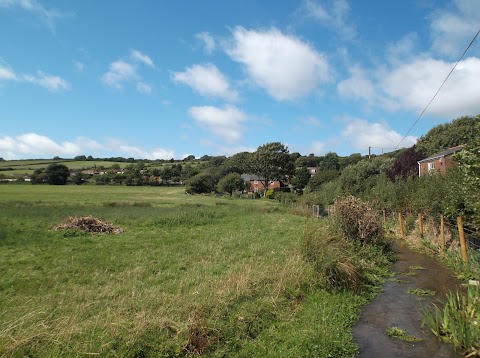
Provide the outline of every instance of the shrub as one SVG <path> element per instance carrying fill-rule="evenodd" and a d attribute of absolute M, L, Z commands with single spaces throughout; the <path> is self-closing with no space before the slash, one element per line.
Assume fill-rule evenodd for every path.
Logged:
<path fill-rule="evenodd" d="M 365 244 L 368 243 L 380 243 L 384 235 L 384 231 L 381 224 L 379 216 L 368 202 L 364 202 L 359 199 L 352 196 L 337 199 L 333 207 L 333 212 L 332 223 L 334 228 L 347 238 L 353 241 L 360 241 Z"/>

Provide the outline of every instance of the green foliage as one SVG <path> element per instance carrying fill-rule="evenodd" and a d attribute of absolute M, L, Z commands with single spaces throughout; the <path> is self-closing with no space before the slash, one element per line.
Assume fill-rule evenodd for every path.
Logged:
<path fill-rule="evenodd" d="M 77 185 L 80 185 L 84 183 L 85 181 L 85 179 L 83 173 L 80 171 L 79 171 L 75 173 L 76 174 L 72 176 L 72 182 Z"/>
<path fill-rule="evenodd" d="M 301 190 L 305 188 L 309 182 L 310 178 L 310 174 L 307 168 L 305 167 L 300 167 L 302 168 L 297 168 L 295 172 L 295 176 L 292 181 L 293 186 L 296 188 Z"/>
<path fill-rule="evenodd" d="M 339 184 L 344 195 L 348 195 L 361 196 L 367 194 L 375 185 L 380 175 L 386 171 L 391 166 L 393 159 L 380 157 L 374 157 L 376 158 L 365 159 L 344 169 L 339 179 Z"/>
<path fill-rule="evenodd" d="M 215 178 L 213 175 L 206 173 L 200 173 L 191 178 L 189 182 L 190 188 L 194 193 L 210 193 L 214 191 L 215 190 L 216 182 Z"/>
<path fill-rule="evenodd" d="M 476 141 L 466 146 L 466 148 L 458 153 L 455 158 L 459 163 L 459 170 L 461 174 L 461 187 L 458 188 L 461 193 L 465 207 L 464 208 L 464 216 L 465 214 L 480 232 L 480 142 L 478 138 L 480 138 L 480 121 L 477 125 L 477 129 L 479 136 Z"/>
<path fill-rule="evenodd" d="M 270 179 L 279 179 L 284 176 L 289 174 L 293 174 L 294 170 L 294 163 L 288 152 L 288 148 L 280 142 L 273 142 L 259 146 L 252 156 L 252 167 L 253 173 L 265 179 L 265 183 Z M 265 188 L 269 187 L 265 184 Z"/>
<path fill-rule="evenodd" d="M 232 197 L 232 193 L 236 191 L 243 191 L 247 185 L 238 173 L 231 173 L 229 174 L 228 174 L 219 181 L 218 186 L 219 190 L 229 193 Z"/>
<path fill-rule="evenodd" d="M 447 297 L 447 302 L 442 310 L 436 305 L 431 309 L 424 310 L 424 324 L 438 337 L 453 344 L 456 350 L 462 353 L 466 356 L 471 357 L 480 355 L 480 287 L 470 285 L 466 294 L 462 293 L 450 293 Z"/>
<path fill-rule="evenodd" d="M 337 154 L 333 152 L 328 152 L 324 157 L 319 166 L 320 170 L 334 170 L 338 171 L 340 168 L 340 158 Z"/>
<path fill-rule="evenodd" d="M 46 176 L 46 179 L 45 177 L 47 183 L 53 185 L 65 185 L 70 174 L 69 171 L 68 167 L 62 164 L 58 164 L 52 163 L 47 168 L 45 172 Z"/>
<path fill-rule="evenodd" d="M 309 179 L 308 184 L 308 189 L 311 191 L 316 191 L 320 189 L 323 184 L 330 182 L 336 178 L 340 175 L 340 171 L 333 169 L 324 169 L 326 170 L 321 170 L 316 174 Z"/>
<path fill-rule="evenodd" d="M 428 133 L 420 138 L 417 143 L 417 147 L 423 151 L 428 156 L 432 155 L 450 147 L 467 144 L 478 143 L 478 139 L 480 136 L 478 125 L 480 122 L 480 116 L 472 117 L 464 116 L 447 123 L 433 127 Z"/>

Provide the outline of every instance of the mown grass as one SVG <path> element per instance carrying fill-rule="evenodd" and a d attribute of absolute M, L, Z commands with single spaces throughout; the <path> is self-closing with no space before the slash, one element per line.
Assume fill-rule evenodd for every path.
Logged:
<path fill-rule="evenodd" d="M 185 195 L 182 188 L 0 185 L 0 356 L 76 356 L 89 355 L 133 357 L 138 356 L 189 356 L 201 353 L 210 356 L 353 356 L 357 349 L 351 334 L 351 328 L 370 289 L 355 293 L 344 289 L 326 291 L 316 276 L 315 267 L 305 259 L 302 243 L 303 232 L 321 229 L 324 222 L 294 215 L 277 203 L 260 200 L 232 200 L 224 198 Z M 53 226 L 74 215 L 92 215 L 124 228 L 122 234 L 92 235 L 74 230 L 52 231 Z M 368 285 L 375 284 L 371 276 L 381 275 L 376 269 L 361 274 L 369 278 Z"/>

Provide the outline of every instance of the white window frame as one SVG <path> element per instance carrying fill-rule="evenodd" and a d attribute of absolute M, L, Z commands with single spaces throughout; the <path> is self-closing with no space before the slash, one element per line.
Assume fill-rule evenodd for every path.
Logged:
<path fill-rule="evenodd" d="M 435 169 L 435 163 L 433 160 L 432 162 L 428 162 L 427 164 L 427 168 L 429 173 L 434 171 Z"/>

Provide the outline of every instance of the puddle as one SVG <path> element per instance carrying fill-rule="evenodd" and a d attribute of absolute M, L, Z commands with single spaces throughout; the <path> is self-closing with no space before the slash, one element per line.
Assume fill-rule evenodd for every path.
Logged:
<path fill-rule="evenodd" d="M 412 251 L 403 244 L 397 242 L 394 247 L 397 259 L 393 266 L 394 278 L 403 283 L 388 281 L 384 287 L 384 292 L 375 298 L 369 305 L 365 306 L 360 320 L 353 329 L 354 337 L 360 348 L 360 352 L 357 357 L 437 357 L 446 358 L 463 356 L 455 352 L 452 346 L 438 340 L 426 327 L 422 327 L 423 316 L 421 312 L 422 306 L 427 307 L 432 302 L 445 301 L 447 292 L 458 289 L 461 282 L 453 276 L 451 271 L 445 268 L 434 259 L 426 255 Z M 422 339 L 422 341 L 412 343 L 400 341 L 387 336 L 386 330 L 394 326 L 407 330 L 409 334 Z M 407 290 L 417 288 L 435 291 L 436 295 L 429 297 L 421 297 L 407 293 Z"/>

